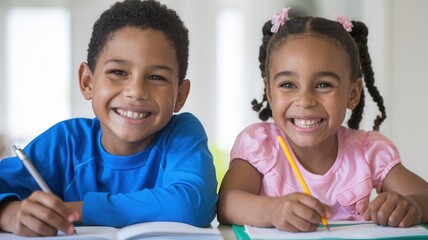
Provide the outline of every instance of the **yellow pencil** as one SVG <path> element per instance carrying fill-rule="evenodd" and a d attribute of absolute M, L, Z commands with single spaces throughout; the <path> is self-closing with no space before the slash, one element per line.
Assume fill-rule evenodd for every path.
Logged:
<path fill-rule="evenodd" d="M 306 194 L 311 195 L 311 193 L 302 176 L 299 170 L 291 153 L 287 145 L 282 137 L 283 136 L 278 136 L 278 140 L 281 147 L 284 153 L 294 172 Z M 321 220 L 322 224 L 330 231 L 329 225 L 326 218 L 323 216 L 322 215 Z"/>

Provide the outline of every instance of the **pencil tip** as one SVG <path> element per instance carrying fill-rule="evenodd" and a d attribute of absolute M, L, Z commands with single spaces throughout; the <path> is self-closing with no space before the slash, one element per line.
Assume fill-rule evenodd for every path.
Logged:
<path fill-rule="evenodd" d="M 13 152 L 14 151 L 18 150 L 16 149 L 18 148 L 14 145 L 12 145 Z"/>
<path fill-rule="evenodd" d="M 326 228 L 328 231 L 331 231 L 329 225 L 327 223 Z"/>

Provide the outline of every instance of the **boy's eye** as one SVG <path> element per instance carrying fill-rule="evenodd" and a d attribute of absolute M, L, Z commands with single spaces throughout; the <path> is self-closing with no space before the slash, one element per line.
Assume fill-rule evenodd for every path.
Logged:
<path fill-rule="evenodd" d="M 121 76 L 125 76 L 126 74 L 126 72 L 121 70 L 114 70 L 110 71 L 110 73 Z"/>
<path fill-rule="evenodd" d="M 149 75 L 148 79 L 149 78 L 151 80 L 165 80 L 165 78 L 159 75 Z"/>

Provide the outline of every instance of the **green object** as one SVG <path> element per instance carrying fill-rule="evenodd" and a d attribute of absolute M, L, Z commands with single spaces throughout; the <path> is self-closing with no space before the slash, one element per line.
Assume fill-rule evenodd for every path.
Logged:
<path fill-rule="evenodd" d="M 250 237 L 246 234 L 244 226 L 236 225 L 232 225 L 232 228 L 237 238 L 237 240 L 250 240 Z"/>
<path fill-rule="evenodd" d="M 232 228 L 237 238 L 237 240 L 251 240 L 251 239 L 247 234 L 245 231 L 245 227 L 244 226 L 236 225 L 232 225 Z M 424 236 L 408 236 L 410 237 L 400 236 L 388 238 L 375 238 L 378 239 L 386 240 L 390 239 L 392 240 L 395 239 L 414 239 L 419 240 L 423 239 L 428 240 L 428 235 Z M 330 227 L 334 227 L 348 225 L 350 224 L 331 224 Z M 329 238 L 329 240 L 342 240 L 347 238 Z M 427 229 L 428 229 L 428 225 L 422 224 L 420 225 L 424 227 Z M 326 238 L 318 238 L 321 239 L 328 239 Z M 357 239 L 351 239 L 354 240 L 359 240 Z M 366 240 L 368 239 L 364 239 L 362 240 Z"/>

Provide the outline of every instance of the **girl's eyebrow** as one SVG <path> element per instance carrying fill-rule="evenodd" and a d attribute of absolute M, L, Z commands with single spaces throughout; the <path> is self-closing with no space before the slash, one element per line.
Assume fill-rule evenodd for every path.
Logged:
<path fill-rule="evenodd" d="M 319 72 L 314 75 L 317 77 L 331 77 L 339 81 L 341 80 L 338 74 L 337 74 L 333 72 L 327 71 L 322 71 L 324 72 Z M 282 72 L 278 72 L 274 77 L 274 81 L 275 80 L 280 77 L 284 76 L 288 76 L 297 75 L 297 74 L 291 71 L 280 71 Z"/>
<path fill-rule="evenodd" d="M 326 71 L 324 72 L 320 72 L 315 75 L 318 77 L 330 77 L 335 79 L 340 82 L 341 80 L 341 79 L 338 74 L 334 73 L 335 72 Z"/>
<path fill-rule="evenodd" d="M 289 71 L 280 71 L 282 72 L 278 72 L 274 77 L 273 80 L 275 80 L 280 77 L 284 76 L 288 76 L 297 75 L 296 73 Z"/>

